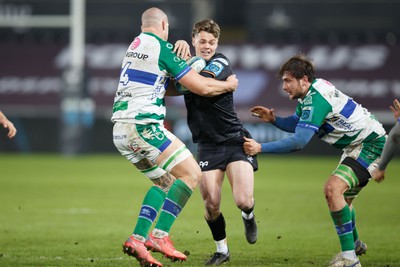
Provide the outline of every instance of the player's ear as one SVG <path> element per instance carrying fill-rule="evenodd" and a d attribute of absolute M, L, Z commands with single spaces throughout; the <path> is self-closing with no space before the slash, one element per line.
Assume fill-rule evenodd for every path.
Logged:
<path fill-rule="evenodd" d="M 168 29 L 169 25 L 167 21 L 163 20 L 162 23 L 162 28 L 164 31 Z"/>
<path fill-rule="evenodd" d="M 300 80 L 300 84 L 302 85 L 306 85 L 308 82 L 308 78 L 305 74 Z"/>

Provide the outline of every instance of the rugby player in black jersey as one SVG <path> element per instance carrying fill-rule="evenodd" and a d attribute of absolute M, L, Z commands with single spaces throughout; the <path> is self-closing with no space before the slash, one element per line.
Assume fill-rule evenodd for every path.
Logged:
<path fill-rule="evenodd" d="M 216 244 L 216 251 L 204 265 L 217 265 L 230 260 L 230 253 L 228 248 L 225 221 L 224 217 L 220 209 L 222 185 L 226 174 L 232 189 L 233 198 L 236 205 L 241 211 L 245 229 L 245 233 L 248 243 L 253 244 L 257 241 L 257 227 L 254 214 L 254 171 L 258 169 L 257 158 L 246 155 L 243 149 L 244 136 L 249 138 L 250 134 L 245 128 L 235 112 L 232 93 L 226 93 L 213 97 L 205 97 L 192 93 L 185 93 L 184 97 L 186 106 L 188 112 L 187 119 L 194 143 L 198 145 L 197 159 L 202 171 L 202 181 L 199 186 L 205 206 L 205 218 Z M 195 24 L 192 33 L 192 44 L 195 48 L 196 56 L 202 57 L 206 62 L 206 67 L 199 73 L 203 76 L 214 78 L 218 80 L 225 80 L 232 72 L 232 67 L 228 59 L 222 53 L 216 53 L 220 34 L 220 27 L 216 22 L 210 19 L 206 19 Z"/>

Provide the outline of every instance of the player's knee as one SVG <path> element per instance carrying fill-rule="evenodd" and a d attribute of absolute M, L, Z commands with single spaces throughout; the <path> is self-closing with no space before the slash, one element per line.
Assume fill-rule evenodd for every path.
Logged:
<path fill-rule="evenodd" d="M 340 195 L 340 191 L 333 183 L 327 182 L 324 187 L 324 193 L 325 197 L 328 201 L 334 198 L 339 195 Z"/>
<path fill-rule="evenodd" d="M 237 198 L 235 198 L 236 205 L 239 209 L 244 211 L 252 209 L 254 205 L 254 202 L 252 198 L 244 197 L 245 196 L 240 196 Z"/>
<path fill-rule="evenodd" d="M 193 172 L 191 176 L 192 176 L 193 182 L 194 187 L 197 187 L 201 181 L 202 180 L 202 176 L 201 171 L 197 172 L 198 171 L 194 172 Z"/>
<path fill-rule="evenodd" d="M 191 189 L 194 190 L 199 184 L 201 182 L 202 176 L 200 170 L 199 172 L 195 171 L 193 171 L 189 174 L 179 178 Z"/>

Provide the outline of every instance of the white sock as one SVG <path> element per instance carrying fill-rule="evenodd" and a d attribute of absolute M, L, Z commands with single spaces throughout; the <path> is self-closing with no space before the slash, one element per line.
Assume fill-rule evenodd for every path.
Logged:
<path fill-rule="evenodd" d="M 248 214 L 243 211 L 242 212 L 242 217 L 246 219 L 247 220 L 252 219 L 254 215 L 253 211 L 249 214 Z"/>
<path fill-rule="evenodd" d="M 342 256 L 347 259 L 353 260 L 357 259 L 357 257 L 354 250 L 350 250 L 346 251 L 342 251 Z"/>
<path fill-rule="evenodd" d="M 168 233 L 162 230 L 158 229 L 154 229 L 152 232 L 153 236 L 156 238 L 162 238 L 169 235 Z"/>
<path fill-rule="evenodd" d="M 217 249 L 217 252 L 224 254 L 227 254 L 228 253 L 227 238 L 224 239 L 219 241 L 215 241 Z"/>

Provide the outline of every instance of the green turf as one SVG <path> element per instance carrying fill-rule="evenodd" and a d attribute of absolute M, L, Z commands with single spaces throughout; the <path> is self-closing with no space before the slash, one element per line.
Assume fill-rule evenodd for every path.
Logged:
<path fill-rule="evenodd" d="M 0 266 L 138 266 L 136 260 L 121 253 L 121 244 L 132 232 L 142 199 L 150 183 L 119 154 L 105 155 L 91 155 L 68 158 L 57 155 L 36 155 L 0 154 Z M 325 266 L 332 256 L 339 251 L 339 243 L 323 195 L 323 184 L 338 162 L 338 157 L 315 157 L 272 156 L 260 158 L 260 169 L 256 174 L 255 190 L 256 206 L 255 212 L 259 229 L 259 239 L 255 245 L 247 245 L 239 210 L 234 206 L 228 182 L 224 183 L 222 208 L 227 224 L 227 230 L 231 261 L 224 266 Z M 368 254 L 361 257 L 363 266 L 386 267 L 400 266 L 400 178 L 400 162 L 397 158 L 388 167 L 386 180 L 381 184 L 371 182 L 363 191 L 355 202 L 358 216 L 358 227 L 361 239 L 369 245 Z M 202 266 L 204 262 L 215 249 L 211 236 L 203 217 L 203 205 L 197 189 L 173 227 L 171 233 L 177 249 L 190 252 L 189 261 L 182 263 L 171 263 L 157 254 L 152 254 L 167 266 Z"/>

